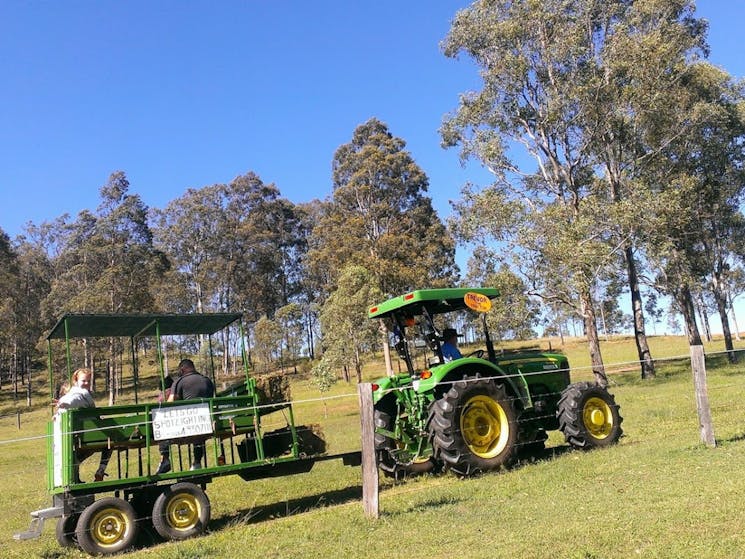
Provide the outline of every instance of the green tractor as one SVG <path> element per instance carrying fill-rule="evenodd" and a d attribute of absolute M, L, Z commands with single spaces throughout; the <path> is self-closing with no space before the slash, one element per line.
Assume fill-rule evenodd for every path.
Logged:
<path fill-rule="evenodd" d="M 570 383 L 568 359 L 563 354 L 529 350 L 496 353 L 489 335 L 485 315 L 499 291 L 492 288 L 445 288 L 413 291 L 371 307 L 367 315 L 372 319 L 383 319 L 394 338 L 394 347 L 407 370 L 394 376 L 382 378 L 373 383 L 375 418 L 375 447 L 379 467 L 388 476 L 399 479 L 409 475 L 448 469 L 461 476 L 469 476 L 509 465 L 518 455 L 543 450 L 548 431 L 560 429 L 571 447 L 583 449 L 602 447 L 615 443 L 622 433 L 619 407 L 606 389 L 589 382 Z M 449 360 L 450 349 L 443 350 L 444 314 L 453 313 L 452 320 L 471 311 L 481 313 L 486 348 Z M 423 359 L 422 367 L 414 365 Z"/>

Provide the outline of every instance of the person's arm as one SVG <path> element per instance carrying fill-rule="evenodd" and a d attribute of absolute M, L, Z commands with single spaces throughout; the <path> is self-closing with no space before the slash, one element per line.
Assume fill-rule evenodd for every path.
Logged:
<path fill-rule="evenodd" d="M 173 383 L 171 387 L 170 394 L 168 395 L 167 402 L 171 402 L 175 401 L 176 397 L 177 388 L 179 384 L 180 379 L 179 379 Z"/>

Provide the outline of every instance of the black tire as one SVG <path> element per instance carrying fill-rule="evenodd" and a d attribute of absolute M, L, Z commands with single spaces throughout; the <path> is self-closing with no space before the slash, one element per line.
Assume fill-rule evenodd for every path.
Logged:
<path fill-rule="evenodd" d="M 564 435 L 566 440 L 572 447 L 580 449 L 589 449 L 608 446 L 617 442 L 623 433 L 621 426 L 622 418 L 613 396 L 605 389 L 588 381 L 569 385 L 563 392 L 559 401 L 557 415 L 560 429 Z"/>
<path fill-rule="evenodd" d="M 513 400 L 509 398 L 503 386 L 489 380 L 476 378 L 463 379 L 452 384 L 451 388 L 434 404 L 430 426 L 430 434 L 434 450 L 435 459 L 442 461 L 446 467 L 461 476 L 467 476 L 504 467 L 510 464 L 515 457 L 518 437 L 517 415 Z"/>
<path fill-rule="evenodd" d="M 106 555 L 120 552 L 130 547 L 134 542 L 137 536 L 138 530 L 134 508 L 125 500 L 113 497 L 107 497 L 95 501 L 83 510 L 77 523 L 76 531 L 77 541 L 79 545 L 83 550 L 92 555 L 101 554 Z"/>
<path fill-rule="evenodd" d="M 152 520 L 153 526 L 160 536 L 168 540 L 182 540 L 202 534 L 206 529 L 210 519 L 211 511 L 210 502 L 205 492 L 197 485 L 186 482 L 180 482 L 167 487 L 158 497 L 153 507 Z"/>
<path fill-rule="evenodd" d="M 56 537 L 58 544 L 62 547 L 73 548 L 77 548 L 78 546 L 76 534 L 76 527 L 81 514 L 78 513 L 74 513 L 70 515 L 63 516 L 57 521 L 56 528 Z"/>
<path fill-rule="evenodd" d="M 404 448 L 400 448 L 394 439 L 376 431 L 374 436 L 375 450 L 379 468 L 386 476 L 399 480 L 406 477 L 430 472 L 435 469 L 435 463 L 431 456 L 423 458 L 410 459 Z M 374 413 L 374 422 L 376 429 L 380 428 L 391 432 L 395 429 L 392 417 L 384 411 L 376 409 Z"/>

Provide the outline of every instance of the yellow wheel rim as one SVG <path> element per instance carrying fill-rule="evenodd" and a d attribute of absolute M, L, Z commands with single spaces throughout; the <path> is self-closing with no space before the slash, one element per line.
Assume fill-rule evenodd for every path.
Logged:
<path fill-rule="evenodd" d="M 488 396 L 484 395 L 478 395 L 469 399 L 464 407 L 460 420 L 461 433 L 466 444 L 471 451 L 480 458 L 492 458 L 500 454 L 508 444 L 510 424 L 506 413 L 500 404 Z"/>
<path fill-rule="evenodd" d="M 180 530 L 189 530 L 198 524 L 200 517 L 201 508 L 197 499 L 192 495 L 188 493 L 181 493 L 173 496 L 169 501 L 166 510 L 166 517 L 169 525 L 175 529 Z"/>
<path fill-rule="evenodd" d="M 598 439 L 603 439 L 609 436 L 613 427 L 613 416 L 611 408 L 606 401 L 598 397 L 593 397 L 588 399 L 583 408 L 583 423 L 589 434 Z"/>
<path fill-rule="evenodd" d="M 110 547 L 115 545 L 122 541 L 130 528 L 130 523 L 126 514 L 117 508 L 113 507 L 103 509 L 93 516 L 90 523 L 91 536 L 100 547 Z"/>

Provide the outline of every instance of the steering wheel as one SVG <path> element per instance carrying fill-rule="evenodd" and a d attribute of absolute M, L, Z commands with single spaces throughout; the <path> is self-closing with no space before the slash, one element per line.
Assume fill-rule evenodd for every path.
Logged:
<path fill-rule="evenodd" d="M 470 357 L 483 358 L 485 351 L 484 349 L 478 349 L 466 355 L 466 357 Z"/>

